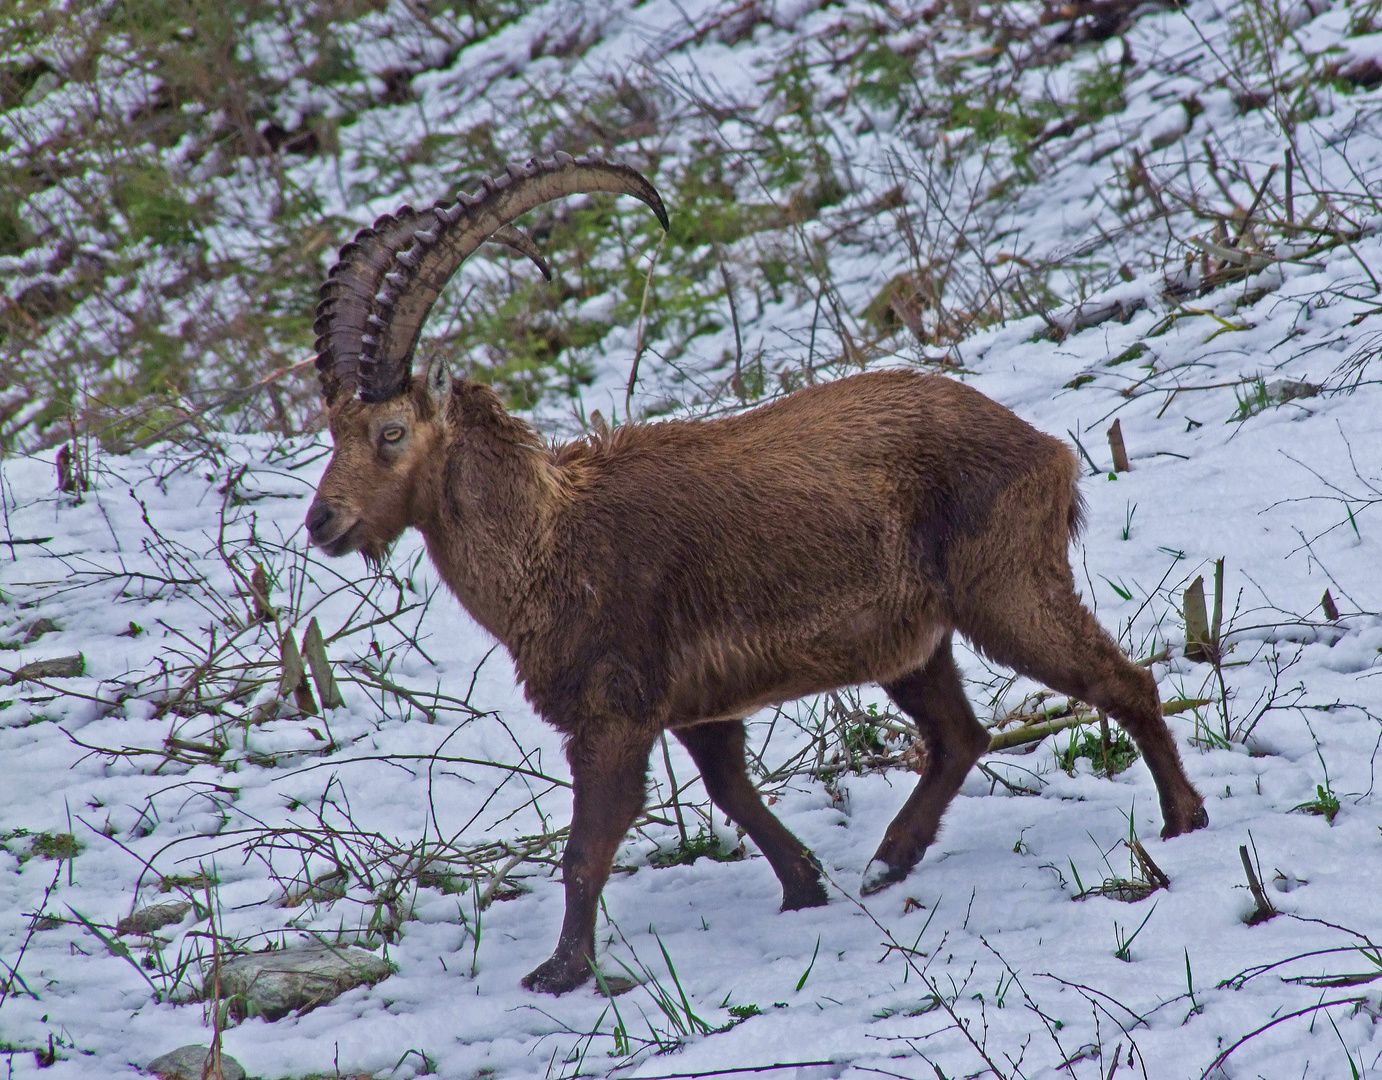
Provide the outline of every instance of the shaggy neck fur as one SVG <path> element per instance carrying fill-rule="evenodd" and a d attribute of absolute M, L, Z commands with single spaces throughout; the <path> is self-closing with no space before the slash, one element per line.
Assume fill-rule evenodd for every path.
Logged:
<path fill-rule="evenodd" d="M 438 571 L 464 607 L 512 652 L 529 627 L 518 625 L 518 613 L 528 606 L 522 599 L 532 596 L 558 494 L 552 456 L 529 425 L 506 413 L 499 398 L 489 387 L 459 379 L 448 401 L 444 452 L 435 455 L 436 470 L 428 480 L 431 508 L 416 519 Z"/>

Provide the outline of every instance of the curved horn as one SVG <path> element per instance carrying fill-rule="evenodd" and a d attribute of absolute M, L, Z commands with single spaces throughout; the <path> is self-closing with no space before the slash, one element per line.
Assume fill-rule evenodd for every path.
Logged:
<path fill-rule="evenodd" d="M 315 323 L 318 378 L 328 405 L 343 391 L 349 397 L 357 388 L 363 337 L 376 335 L 382 325 L 373 312 L 373 300 L 398 251 L 412 244 L 416 231 L 423 227 L 422 214 L 405 205 L 395 214 L 379 218 L 371 228 L 359 230 L 352 242 L 341 249 L 337 264 L 332 267 L 323 286 Z M 488 239 L 508 246 L 533 261 L 548 281 L 552 280 L 552 271 L 534 241 L 512 225 L 503 225 Z"/>
<path fill-rule="evenodd" d="M 351 242 L 342 248 L 321 289 L 314 325 L 317 370 L 322 392 L 329 406 L 339 394 L 352 395 L 357 388 L 363 340 L 380 328 L 372 324 L 374 298 L 399 249 L 409 244 L 419 225 L 419 213 L 405 205 L 394 214 L 380 217 L 372 227 L 360 230 Z"/>
<path fill-rule="evenodd" d="M 552 281 L 552 272 L 536 243 L 526 234 L 511 225 L 503 225 L 488 238 L 492 242 L 502 243 L 531 260 L 537 267 L 548 282 Z"/>
<path fill-rule="evenodd" d="M 489 238 L 510 244 L 531 257 L 532 241 L 509 227 L 514 219 L 541 204 L 573 194 L 599 191 L 636 196 L 653 210 L 664 230 L 670 228 L 667 213 L 655 188 L 633 168 L 592 156 L 578 159 L 559 152 L 549 161 L 532 160 L 526 165 L 510 164 L 500 177 L 482 179 L 482 191 L 474 196 L 462 194 L 454 204 L 441 202 L 411 218 L 411 234 L 396 244 L 391 266 L 376 274 L 380 261 L 374 247 L 356 242 L 361 254 L 342 260 L 322 291 L 318 366 L 324 340 L 329 364 L 341 389 L 353 374 L 362 400 L 383 401 L 404 391 L 414 350 L 424 322 L 443 287 L 468 256 Z M 366 303 L 360 288 L 372 280 L 379 289 Z M 389 229 L 389 240 L 397 240 L 398 230 Z"/>

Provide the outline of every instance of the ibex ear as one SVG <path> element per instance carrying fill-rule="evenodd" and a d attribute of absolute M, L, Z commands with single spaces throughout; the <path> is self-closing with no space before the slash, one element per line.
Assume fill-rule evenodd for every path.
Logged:
<path fill-rule="evenodd" d="M 425 381 L 429 393 L 438 406 L 442 406 L 451 393 L 451 377 L 446 367 L 444 359 L 438 354 L 434 354 L 426 372 Z"/>

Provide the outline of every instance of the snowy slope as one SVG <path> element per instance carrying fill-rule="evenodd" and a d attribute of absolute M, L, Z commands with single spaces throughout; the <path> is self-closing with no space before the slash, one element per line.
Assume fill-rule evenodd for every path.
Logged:
<path fill-rule="evenodd" d="M 151 943 L 130 937 L 131 962 L 95 935 L 150 901 L 212 897 L 217 934 L 236 951 L 316 939 L 364 944 L 397 965 L 396 974 L 300 1017 L 228 1028 L 224 1047 L 254 1075 L 669 1076 L 780 1066 L 796 1077 L 1069 1076 L 1355 1076 L 1382 1071 L 1382 906 L 1382 815 L 1375 790 L 1382 734 L 1382 400 L 1377 389 L 1375 276 L 1382 268 L 1374 218 L 1350 241 L 1199 294 L 1165 297 L 1167 228 L 1156 221 L 1119 235 L 1126 250 L 1086 292 L 1148 305 L 1058 340 L 1035 315 L 968 336 L 949 352 L 950 371 L 1090 455 L 1088 528 L 1071 555 L 1087 601 L 1135 658 L 1150 658 L 1164 699 L 1210 699 L 1169 719 L 1191 777 L 1208 801 L 1210 828 L 1163 844 L 1154 789 L 1142 762 L 1108 779 L 1085 757 L 1062 769 L 1067 732 L 1024 754 L 992 754 L 968 780 L 937 842 L 908 881 L 859 904 L 859 874 L 913 780 L 905 769 L 775 781 L 775 811 L 820 857 L 835 887 L 828 908 L 779 915 L 777 882 L 762 857 L 656 868 L 651 856 L 675 848 L 679 833 L 665 805 L 623 848 L 598 929 L 605 971 L 647 967 L 648 983 L 611 1003 L 587 989 L 555 1000 L 524 993 L 517 981 L 551 951 L 562 914 L 561 883 L 549 872 L 570 807 L 559 741 L 525 706 L 507 659 L 440 588 L 414 540 L 404 541 L 379 583 L 355 559 L 331 563 L 306 550 L 301 523 L 327 444 L 248 437 L 94 458 L 85 497 L 57 492 L 52 453 L 2 463 L 0 668 L 82 653 L 85 672 L 0 688 L 0 962 L 0 1038 L 13 1076 L 33 1075 L 53 1036 L 52 1077 L 127 1077 L 164 1050 L 210 1039 L 199 961 L 211 954 L 210 922 L 195 910 Z M 1029 262 L 1112 224 L 1097 134 L 1058 162 L 1002 240 Z M 1375 191 L 1381 138 L 1361 120 L 1373 98 L 1347 97 L 1296 136 L 1331 191 Z M 325 717 L 276 716 L 280 627 L 300 637 L 315 615 L 348 704 Z M 1221 670 L 1183 658 L 1182 590 L 1224 558 L 1226 657 Z M 1211 5 L 1143 17 L 1128 37 L 1138 58 L 1196 52 L 1213 64 Z M 766 773 L 810 748 L 826 703 L 802 702 L 754 718 L 751 730 Z M 1099 122 L 1167 168 L 1180 143 L 1151 147 L 1165 117 L 1163 73 L 1127 93 L 1127 110 Z M 1260 111 L 1236 115 L 1226 89 L 1190 121 L 1270 163 L 1283 151 Z M 741 46 L 707 42 L 700 56 L 729 84 L 826 10 L 781 20 Z M 840 248 L 831 269 L 855 311 L 899 268 L 862 243 Z M 1134 903 L 1076 892 L 1130 873 L 1129 834 L 1139 837 L 1171 884 Z M 771 355 L 800 355 L 816 306 L 788 298 L 752 323 Z M 976 711 L 995 721 L 1037 690 L 962 654 Z M 1363 57 L 1368 39 L 1344 37 L 1350 6 L 1316 7 L 1298 25 L 1303 48 Z M 648 4 L 616 18 L 585 62 L 617 66 L 662 16 Z M 633 330 L 585 399 L 587 408 L 621 405 Z M 1255 851 L 1279 917 L 1255 926 L 1239 846 Z M 278 901 L 339 867 L 347 871 L 345 894 L 282 907 Z M 710 370 L 733 340 L 730 329 L 697 340 L 686 366 Z M 264 565 L 277 623 L 252 622 L 254 564 Z M 1113 477 L 1104 431 L 1118 418 L 1133 467 Z M 496 38 L 491 65 L 528 54 L 523 22 Z M 82 850 L 61 860 L 33 838 L 72 833 Z M 861 164 L 885 152 L 880 127 L 852 148 Z M 507 892 L 481 911 L 476 897 L 502 868 Z M 860 200 L 892 183 L 860 164 Z M 929 350 L 901 346 L 876 363 L 912 363 Z M 684 785 L 695 770 L 674 744 L 670 769 Z M 655 804 L 667 799 L 667 767 L 654 755 Z M 1283 381 L 1327 388 L 1283 403 Z M 1295 808 L 1338 798 L 1333 821 Z M 698 783 L 681 796 L 694 830 Z M 1184 214 L 1178 235 L 1213 236 Z M 1329 149 L 1348 142 L 1357 176 Z M 643 391 L 684 394 L 693 381 Z M 57 627 L 26 641 L 40 617 Z"/>
<path fill-rule="evenodd" d="M 799 783 L 776 804 L 785 821 L 819 853 L 840 893 L 827 910 L 777 915 L 775 879 L 762 859 L 637 871 L 606 890 L 613 957 L 639 956 L 669 984 L 657 940 L 664 944 L 695 1012 L 714 1027 L 729 1021 L 724 1005 L 756 1004 L 765 1011 L 728 1033 L 692 1038 L 677 1056 L 637 1064 L 635 1076 L 817 1059 L 923 1077 L 925 1057 L 953 1076 L 978 1069 L 979 1057 L 941 1010 L 910 1018 L 929 993 L 890 944 L 919 948 L 916 963 L 971 1024 L 1005 1074 L 1043 1076 L 1084 1046 L 1136 1045 L 1152 1076 L 1196 1075 L 1225 1047 L 1276 1016 L 1319 1003 L 1322 990 L 1279 979 L 1377 970 L 1355 950 L 1302 959 L 1230 990 L 1216 985 L 1257 965 L 1378 940 L 1382 842 L 1374 786 L 1382 707 L 1376 511 L 1354 499 L 1355 532 L 1334 489 L 1363 494 L 1382 422 L 1372 390 L 1289 403 L 1235 424 L 1232 389 L 1201 392 L 1156 419 L 1166 396 L 1050 390 L 1139 335 L 1137 320 L 1107 335 L 1095 329 L 1057 344 L 1022 342 L 1020 327 L 975 343 L 974 383 L 1049 431 L 1097 429 L 1118 405 L 1134 471 L 1086 481 L 1091 523 L 1077 558 L 1103 620 L 1144 657 L 1169 643 L 1173 659 L 1155 665 L 1164 698 L 1215 697 L 1208 666 L 1179 658 L 1184 631 L 1167 595 L 1223 554 L 1234 663 L 1225 669 L 1233 724 L 1256 719 L 1279 671 L 1274 697 L 1246 740 L 1215 749 L 1195 744 L 1194 713 L 1171 719 L 1192 777 L 1209 800 L 1211 829 L 1161 845 L 1154 789 L 1140 763 L 1111 780 L 1057 769 L 1050 744 L 1015 762 L 1040 786 L 1040 798 L 1017 798 L 976 772 L 953 807 L 941 838 L 909 882 L 857 906 L 858 874 L 910 783 L 906 773 L 844 777 L 835 800 L 817 784 Z M 52 1075 L 109 1075 L 204 1034 L 200 1007 L 153 1003 L 140 975 L 73 922 L 27 935 L 34 911 L 112 924 L 155 893 L 155 877 L 216 867 L 222 932 L 246 948 L 368 922 L 369 889 L 311 912 L 273 907 L 300 845 L 266 846 L 267 831 L 326 823 L 407 845 L 427 837 L 510 838 L 542 831 L 530 792 L 481 765 L 426 764 L 427 754 L 520 764 L 564 778 L 557 740 L 524 707 L 502 655 L 484 661 L 469 700 L 502 716 L 426 723 L 347 685 L 348 707 L 329 718 L 336 751 L 321 757 L 312 720 L 282 719 L 248 728 L 209 716 L 152 719 L 148 699 L 98 705 L 201 633 L 210 620 L 195 591 L 118 574 L 171 575 L 146 548 L 153 525 L 227 599 L 235 586 L 215 550 L 224 476 L 249 464 L 239 486 L 251 499 L 226 529 L 227 549 L 280 555 L 279 601 L 289 562 L 308 576 L 302 611 L 338 572 L 303 553 L 299 519 L 321 461 L 273 460 L 267 440 L 250 440 L 166 478 L 160 455 L 105 460 L 82 506 L 54 493 L 51 460 L 8 462 L 4 479 L 9 537 L 54 539 L 15 547 L 3 567 L 9 640 L 40 615 L 62 627 L 9 654 L 13 664 L 81 651 L 88 667 L 55 698 L 28 683 L 3 712 L 5 829 L 75 833 L 84 849 L 70 866 L 34 857 L 4 874 L 5 953 L 35 994 L 10 997 L 0 1018 L 11 1043 L 42 1046 L 51 1030 L 69 1050 Z M 548 1073 L 595 1031 L 583 1069 L 609 1070 L 614 1017 L 592 992 L 539 1001 L 516 983 L 550 949 L 562 911 L 560 884 L 538 874 L 529 894 L 486 909 L 477 952 L 465 928 L 471 896 L 409 891 L 401 938 L 386 949 L 399 974 L 294 1021 L 251 1021 L 226 1033 L 226 1047 L 258 1076 L 299 1075 L 328 1069 L 387 1070 L 411 1047 L 425 1051 L 443 1075 Z M 1340 1032 L 1308 1016 L 1284 1023 L 1237 1052 L 1229 1076 L 1264 1070 L 1347 1076 L 1346 1052 L 1375 1068 L 1377 989 L 1370 985 L 1323 992 L 1369 1003 L 1331 1011 Z M 400 683 L 462 695 L 492 644 L 443 596 L 420 619 L 420 652 L 400 649 L 393 669 Z M 1203 341 L 1212 319 L 1185 321 L 1160 340 L 1210 384 L 1258 370 L 1290 307 L 1278 296 L 1232 352 Z M 1128 866 L 1117 842 L 1134 828 L 1173 885 L 1134 906 L 1103 897 L 1072 903 L 1075 871 L 1087 885 Z M 1237 847 L 1252 838 L 1265 871 L 1303 884 L 1272 896 L 1284 916 L 1253 928 Z M 202 743 L 219 722 L 232 738 L 219 764 L 157 766 L 166 736 Z M 638 990 L 621 1001 L 630 1033 L 671 1026 Z M 1341 803 L 1334 822 L 1290 811 L 1326 781 Z M 392 562 L 422 594 L 435 587 L 429 568 L 405 549 Z M 316 607 L 329 636 L 355 604 L 349 592 Z M 368 631 L 332 643 L 336 662 L 368 654 Z M 536 804 L 559 824 L 569 811 L 563 789 L 551 789 Z M 193 947 L 191 918 L 169 932 L 168 956 Z M 1328 586 L 1344 612 L 1332 625 L 1313 610 Z M 1156 905 L 1125 964 L 1112 954 Z M 1201 1013 L 1187 1018 L 1186 956 Z M 113 758 L 97 747 L 149 747 L 143 755 Z M 650 844 L 633 841 L 625 859 L 644 863 Z M 1200 710 L 1205 729 L 1222 727 L 1214 705 Z M 779 730 L 767 763 L 792 749 Z M 672 767 L 684 780 L 693 770 L 676 750 Z M 1063 1023 L 1053 1040 L 1035 1010 Z M 117 638 L 133 619 L 145 633 Z"/>

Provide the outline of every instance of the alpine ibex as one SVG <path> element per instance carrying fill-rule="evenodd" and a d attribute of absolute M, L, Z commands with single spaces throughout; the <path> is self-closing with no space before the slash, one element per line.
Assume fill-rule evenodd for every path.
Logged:
<path fill-rule="evenodd" d="M 523 980 L 528 988 L 560 994 L 592 977 L 596 907 L 618 846 L 644 802 L 647 761 L 655 739 L 668 729 L 687 747 L 713 800 L 760 847 L 782 884 L 784 910 L 826 904 L 821 871 L 813 855 L 765 808 L 745 769 L 743 717 L 773 703 L 873 680 L 915 721 L 926 747 L 924 774 L 886 833 L 862 881 L 865 894 L 904 879 L 934 839 L 942 814 L 990 740 L 965 699 L 950 640 L 958 631 L 990 658 L 1109 713 L 1130 732 L 1156 780 L 1167 837 L 1207 825 L 1203 801 L 1186 776 L 1162 715 L 1154 679 L 1125 657 L 1077 597 L 1066 553 L 1082 517 L 1071 450 L 959 381 L 898 371 L 863 374 L 804 389 L 738 416 L 627 425 L 553 449 L 483 384 L 449 376 L 439 361 L 418 377 L 410 365 L 424 320 L 446 282 L 481 243 L 495 239 L 542 258 L 511 222 L 526 211 L 571 193 L 602 191 L 635 195 L 669 226 L 656 189 L 627 165 L 560 154 L 485 180 L 478 195 L 382 218 L 346 245 L 321 292 L 316 361 L 336 449 L 305 520 L 311 540 L 331 557 L 357 550 L 376 565 L 405 528 L 417 527 L 441 576 L 468 612 L 510 650 L 530 703 L 563 734 L 574 783 L 574 816 L 562 863 L 567 908 L 556 953 Z"/>

